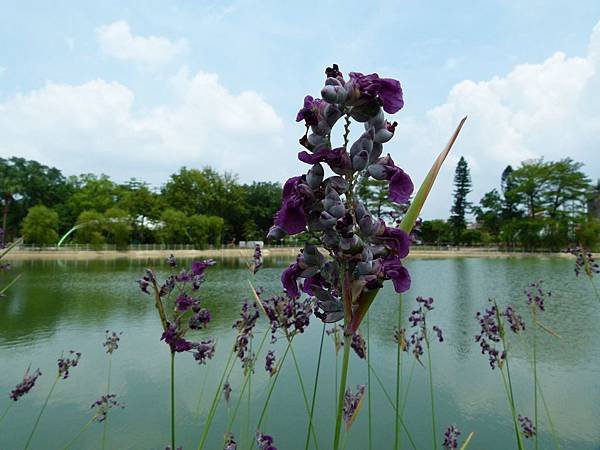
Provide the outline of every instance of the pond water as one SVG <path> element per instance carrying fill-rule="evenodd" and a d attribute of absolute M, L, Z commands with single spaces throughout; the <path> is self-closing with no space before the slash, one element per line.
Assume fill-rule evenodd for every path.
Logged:
<path fill-rule="evenodd" d="M 106 390 L 108 359 L 102 346 L 106 330 L 123 331 L 120 348 L 112 355 L 112 389 L 127 406 L 110 412 L 107 449 L 164 449 L 169 442 L 169 356 L 167 347 L 160 340 L 160 323 L 151 298 L 140 293 L 135 282 L 147 265 L 167 272 L 163 260 L 121 260 L 103 261 L 16 261 L 13 272 L 23 272 L 23 277 L 0 302 L 0 415 L 10 402 L 8 394 L 21 379 L 27 366 L 40 367 L 43 373 L 33 391 L 12 406 L 0 426 L 0 450 L 21 449 L 56 375 L 56 359 L 64 349 L 82 351 L 81 361 L 67 380 L 60 381 L 42 418 L 31 449 L 63 448 L 91 418 L 90 405 Z M 503 305 L 512 303 L 527 313 L 523 291 L 529 282 L 543 279 L 545 287 L 553 292 L 541 321 L 561 337 L 539 332 L 538 378 L 563 450 L 596 450 L 600 448 L 600 308 L 587 279 L 574 277 L 572 260 L 527 258 L 523 259 L 484 259 L 410 260 L 407 264 L 413 279 L 412 289 L 403 297 L 404 311 L 409 312 L 417 295 L 435 297 L 436 304 L 427 321 L 443 327 L 446 342 L 432 344 L 439 447 L 444 428 L 453 423 L 463 432 L 462 439 L 472 430 L 476 433 L 470 449 L 502 450 L 516 448 L 510 413 L 499 370 L 490 370 L 486 356 L 481 355 L 474 337 L 479 327 L 473 315 L 485 307 L 490 296 Z M 223 260 L 208 270 L 201 294 L 214 319 L 204 336 L 217 338 L 217 354 L 207 365 L 198 366 L 187 353 L 177 356 L 177 443 L 187 449 L 196 449 L 204 421 L 234 338 L 232 327 L 243 299 L 249 297 L 248 274 L 244 260 Z M 273 435 L 280 450 L 303 450 L 308 420 L 292 359 L 287 359 L 275 388 L 263 431 Z M 395 396 L 396 345 L 393 340 L 399 301 L 391 286 L 386 286 L 374 302 L 369 319 L 369 349 L 372 366 L 389 395 Z M 404 397 L 406 425 L 418 449 L 431 449 L 431 415 L 426 370 L 408 354 L 403 356 L 403 389 L 410 388 Z M 314 423 L 321 450 L 331 448 L 337 371 L 332 339 L 326 336 Z M 533 391 L 529 334 L 511 339 L 510 366 L 518 412 L 533 417 Z M 245 450 L 254 431 L 269 382 L 260 357 L 251 384 L 251 399 L 242 401 L 233 431 Z M 394 436 L 394 414 L 384 392 L 371 374 L 372 442 L 374 449 L 392 449 Z M 297 337 L 293 344 L 310 398 L 312 390 L 322 325 L 314 319 L 306 333 Z M 221 450 L 227 420 L 244 379 L 238 365 L 231 375 L 232 407 L 220 404 L 206 449 Z M 358 418 L 345 438 L 346 449 L 367 450 L 369 407 L 366 400 Z M 289 261 L 270 259 L 256 276 L 255 284 L 274 294 L 280 290 L 279 274 Z M 92 423 L 71 448 L 100 449 L 102 424 Z M 368 383 L 367 364 L 351 353 L 349 384 Z M 555 448 L 548 419 L 540 401 L 540 449 Z M 284 346 L 281 338 L 274 348 L 277 356 L 282 357 Z M 412 448 L 403 432 L 402 448 Z M 0 286 L 7 282 L 7 275 L 0 275 Z M 256 328 L 261 332 L 267 327 L 263 321 Z M 366 336 L 366 321 L 361 329 Z"/>

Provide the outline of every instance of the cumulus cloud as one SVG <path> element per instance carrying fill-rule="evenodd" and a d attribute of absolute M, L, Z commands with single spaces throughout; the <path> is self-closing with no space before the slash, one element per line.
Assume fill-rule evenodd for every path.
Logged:
<path fill-rule="evenodd" d="M 78 85 L 48 83 L 42 88 L 23 95 L 18 95 L 0 104 L 0 156 L 18 155 L 58 167 L 68 174 L 89 172 L 110 174 L 122 180 L 135 177 L 159 184 L 182 166 L 199 167 L 206 165 L 248 175 L 250 179 L 264 178 L 260 168 L 267 160 L 276 161 L 278 156 L 275 150 L 281 146 L 282 121 L 272 107 L 255 91 L 244 91 L 238 94 L 232 93 L 220 83 L 217 75 L 203 72 L 192 74 L 183 69 L 171 81 L 173 100 L 167 105 L 160 105 L 148 110 L 136 109 L 134 92 L 123 84 L 98 79 Z"/>
<path fill-rule="evenodd" d="M 425 216 L 447 217 L 450 208 L 453 170 L 460 154 L 464 155 L 470 164 L 474 188 L 471 201 L 478 202 L 485 192 L 499 185 L 500 174 L 507 164 L 518 165 L 523 160 L 539 157 L 554 160 L 569 156 L 586 164 L 585 171 L 594 178 L 600 174 L 600 160 L 597 156 L 600 149 L 600 105 L 597 101 L 600 95 L 600 21 L 591 34 L 587 55 L 582 57 L 570 56 L 558 51 L 541 63 L 516 65 L 508 74 L 483 81 L 464 80 L 453 87 L 444 103 L 428 111 L 425 118 L 408 118 L 398 130 L 400 148 L 405 148 L 410 156 L 409 170 L 418 178 L 426 173 L 422 162 L 432 160 L 441 149 L 461 117 L 468 115 L 468 120 L 438 183 L 431 203 L 426 207 Z"/>
<path fill-rule="evenodd" d="M 149 65 L 159 65 L 170 61 L 187 50 L 187 45 L 186 41 L 181 39 L 174 42 L 164 37 L 150 36 L 145 37 L 132 35 L 128 22 L 122 20 L 106 25 L 100 26 L 96 31 L 97 38 L 101 48 L 104 53 L 110 56 L 121 60 L 132 61 Z"/>

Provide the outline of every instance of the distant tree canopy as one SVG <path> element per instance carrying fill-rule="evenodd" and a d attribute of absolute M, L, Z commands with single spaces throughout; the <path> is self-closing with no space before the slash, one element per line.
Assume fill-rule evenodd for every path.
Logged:
<path fill-rule="evenodd" d="M 14 157 L 0 160 L 0 227 L 5 228 L 8 240 L 24 232 L 23 223 L 31 208 L 41 205 L 55 212 L 58 221 L 54 229 L 59 238 L 76 224 L 81 226 L 68 238 L 73 242 L 98 246 L 107 243 L 123 247 L 131 243 L 193 244 L 200 247 L 242 240 L 264 239 L 281 201 L 281 187 L 279 183 L 255 182 L 247 185 L 239 183 L 236 176 L 229 173 L 220 174 L 209 166 L 200 170 L 184 168 L 171 176 L 160 190 L 154 190 L 145 182 L 133 179 L 121 184 L 115 182 L 105 175 L 85 174 L 66 178 L 58 169 L 45 166 L 37 162 Z M 28 231 L 33 225 L 31 221 L 43 218 L 37 211 L 28 222 Z M 43 243 L 54 244 L 59 239 L 49 242 L 49 233 Z"/>

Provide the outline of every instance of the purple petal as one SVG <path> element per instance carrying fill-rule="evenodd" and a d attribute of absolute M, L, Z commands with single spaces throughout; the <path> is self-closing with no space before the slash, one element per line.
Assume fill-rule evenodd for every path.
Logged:
<path fill-rule="evenodd" d="M 409 199 L 414 190 L 414 186 L 409 176 L 400 168 L 395 168 L 397 169 L 392 177 L 391 177 L 389 185 L 389 196 L 390 200 L 396 203 L 406 203 Z"/>

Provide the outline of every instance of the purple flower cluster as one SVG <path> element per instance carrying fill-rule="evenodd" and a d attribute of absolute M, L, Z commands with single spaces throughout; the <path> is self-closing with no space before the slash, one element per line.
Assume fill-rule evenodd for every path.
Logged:
<path fill-rule="evenodd" d="M 122 404 L 116 400 L 116 394 L 107 394 L 102 396 L 92 404 L 91 408 L 95 410 L 94 420 L 98 422 L 103 422 L 106 418 L 110 409 L 116 407 L 121 408 L 125 408 Z"/>
<path fill-rule="evenodd" d="M 575 256 L 576 260 L 574 269 L 576 276 L 579 276 L 582 272 L 590 278 L 591 278 L 596 274 L 600 274 L 600 266 L 594 259 L 592 254 L 590 250 L 585 249 L 580 246 L 576 246 L 576 247 L 568 249 L 568 252 Z"/>
<path fill-rule="evenodd" d="M 234 350 L 241 362 L 246 374 L 248 370 L 253 370 L 253 366 L 254 354 L 249 353 L 249 345 L 253 336 L 252 331 L 256 324 L 259 317 L 259 312 L 257 302 L 250 303 L 246 301 L 242 306 L 239 319 L 235 323 L 233 327 L 237 329 L 238 333 L 234 346 Z"/>
<path fill-rule="evenodd" d="M 412 311 L 408 319 L 412 327 L 416 329 L 407 340 L 407 333 L 404 328 L 395 330 L 394 335 L 394 339 L 404 352 L 408 352 L 412 346 L 412 352 L 417 361 L 421 362 L 420 358 L 424 353 L 423 342 L 429 343 L 429 337 L 427 325 L 427 313 L 435 308 L 433 307 L 434 299 L 430 297 L 424 297 L 418 296 L 416 300 L 418 307 Z M 444 341 L 442 330 L 438 325 L 433 325 L 432 329 L 440 343 Z"/>
<path fill-rule="evenodd" d="M 346 389 L 344 397 L 343 410 L 343 419 L 345 423 L 347 428 L 349 428 L 353 421 L 358 410 L 365 393 L 365 385 L 361 384 L 356 386 L 356 393 L 352 393 L 350 386 Z"/>
<path fill-rule="evenodd" d="M 398 228 L 387 226 L 383 220 L 374 217 L 362 203 L 356 200 L 354 191 L 358 181 L 370 178 L 388 181 L 390 200 L 400 204 L 408 202 L 414 188 L 411 178 L 387 155 L 383 155 L 383 145 L 393 137 L 396 125 L 387 121 L 383 112 L 394 113 L 403 107 L 402 90 L 399 81 L 353 72 L 345 79 L 338 66 L 334 65 L 326 70 L 326 81 L 321 93 L 322 99 L 306 96 L 296 120 L 305 122 L 307 132 L 299 141 L 305 149 L 298 154 L 299 161 L 312 165 L 306 174 L 290 178 L 284 183 L 282 205 L 267 236 L 274 240 L 308 231 L 319 240 L 307 245 L 297 259 L 282 275 L 282 283 L 287 294 L 292 297 L 299 297 L 298 278 L 304 279 L 302 291 L 319 299 L 319 317 L 326 322 L 334 322 L 346 316 L 348 327 L 347 333 L 352 334 L 357 330 L 375 294 L 385 280 L 392 280 L 396 291 L 404 293 L 410 286 L 410 276 L 401 261 L 409 252 L 410 236 Z M 332 148 L 331 130 L 342 116 L 345 120 L 343 147 Z M 364 125 L 364 131 L 352 145 L 348 140 L 351 119 Z M 316 245 L 324 247 L 332 258 L 327 260 L 317 249 Z M 342 291 L 353 292 L 342 302 L 339 295 Z M 335 175 L 326 177 L 325 164 Z M 342 289 L 342 283 L 351 290 Z"/>
<path fill-rule="evenodd" d="M 230 381 L 226 381 L 223 386 L 223 395 L 226 402 L 229 403 L 232 390 L 231 386 L 229 382 Z"/>
<path fill-rule="evenodd" d="M 207 268 L 215 264 L 213 260 L 193 261 L 190 270 L 182 269 L 180 272 L 170 275 L 160 287 L 153 270 L 146 269 L 143 277 L 137 281 L 141 290 L 145 293 L 151 294 L 149 287 L 153 291 L 157 308 L 163 328 L 161 338 L 169 347 L 172 353 L 190 352 L 199 364 L 203 364 L 215 354 L 215 341 L 211 339 L 194 342 L 188 340 L 185 336 L 189 330 L 203 330 L 211 320 L 211 313 L 203 307 L 196 293 L 204 279 L 204 273 Z M 170 255 L 165 262 L 172 268 L 177 267 L 177 262 L 174 256 Z M 174 291 L 178 295 L 171 301 L 171 295 Z"/>
<path fill-rule="evenodd" d="M 454 450 L 458 448 L 458 438 L 461 433 L 453 424 L 446 429 L 444 433 L 443 450 Z"/>
<path fill-rule="evenodd" d="M 81 353 L 70 350 L 69 353 L 70 357 L 65 357 L 61 356 L 57 361 L 58 369 L 58 376 L 64 379 L 68 378 L 70 374 L 70 369 L 77 366 L 81 357 Z"/>
<path fill-rule="evenodd" d="M 531 419 L 525 416 L 523 416 L 519 414 L 518 416 L 518 420 L 520 424 L 523 434 L 526 438 L 530 438 L 536 435 L 536 428 L 533 423 Z"/>
<path fill-rule="evenodd" d="M 475 336 L 475 341 L 479 342 L 482 354 L 487 354 L 489 359 L 490 366 L 493 370 L 496 367 L 502 368 L 504 362 L 506 358 L 506 349 L 498 350 L 493 343 L 500 343 L 504 336 L 504 329 L 503 318 L 508 323 L 509 327 L 515 334 L 525 330 L 525 324 L 521 316 L 517 314 L 512 306 L 507 306 L 504 312 L 498 308 L 494 301 L 493 304 L 483 312 L 476 312 L 476 318 L 480 326 L 480 333 Z"/>
<path fill-rule="evenodd" d="M 256 243 L 255 246 L 253 257 L 252 261 L 251 268 L 254 274 L 256 274 L 263 264 L 263 260 L 261 247 L 260 244 Z"/>
<path fill-rule="evenodd" d="M 106 339 L 103 345 L 106 349 L 106 353 L 112 354 L 112 353 L 119 348 L 120 335 L 122 335 L 122 332 L 117 333 L 113 331 L 114 332 L 109 332 L 109 330 L 106 330 Z"/>
<path fill-rule="evenodd" d="M 10 394 L 10 398 L 16 402 L 23 396 L 29 392 L 34 386 L 37 380 L 42 374 L 39 368 L 33 372 L 29 374 L 29 367 L 25 373 L 21 382 L 12 390 Z"/>
<path fill-rule="evenodd" d="M 276 373 L 277 369 L 275 365 L 276 358 L 274 353 L 273 350 L 269 350 L 265 358 L 265 369 L 267 373 L 271 376 L 272 376 Z"/>
<path fill-rule="evenodd" d="M 223 450 L 237 450 L 238 447 L 233 434 L 229 433 L 226 437 Z"/>
<path fill-rule="evenodd" d="M 545 310 L 545 303 L 546 298 L 551 296 L 551 291 L 545 291 L 542 287 L 542 281 L 531 283 L 525 291 L 525 295 L 527 296 L 527 304 L 532 307 L 537 307 L 541 311 Z"/>
<path fill-rule="evenodd" d="M 256 441 L 259 449 L 262 450 L 277 450 L 277 449 L 274 445 L 274 441 L 273 437 L 268 435 L 264 434 L 257 430 L 256 433 Z"/>
<path fill-rule="evenodd" d="M 359 358 L 364 359 L 366 358 L 367 346 L 365 341 L 358 331 L 352 336 L 351 347 Z"/>
<path fill-rule="evenodd" d="M 287 337 L 297 333 L 303 333 L 306 328 L 309 324 L 313 309 L 313 301 L 309 299 L 299 300 L 301 299 L 288 296 L 275 296 L 262 302 L 268 319 L 270 322 L 272 337 L 272 341 L 276 340 L 275 333 L 280 329 Z"/>

